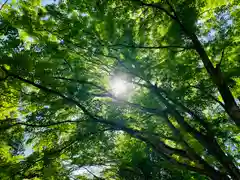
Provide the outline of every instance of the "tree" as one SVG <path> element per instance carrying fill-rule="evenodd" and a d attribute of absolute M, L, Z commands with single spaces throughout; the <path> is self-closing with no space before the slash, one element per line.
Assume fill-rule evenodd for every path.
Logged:
<path fill-rule="evenodd" d="M 117 145 L 110 159 L 115 159 L 114 163 L 109 163 L 109 165 L 105 168 L 103 173 L 105 177 L 112 177 L 122 179 L 132 179 L 136 180 L 147 179 L 179 179 L 206 179 L 203 177 L 196 173 L 189 172 L 183 169 L 172 169 L 166 164 L 165 164 L 163 159 L 142 142 L 124 135 L 120 135 L 117 140 Z"/>
<path fill-rule="evenodd" d="M 1 69 L 0 74 L 1 82 L 1 131 L 2 149 L 4 160 L 0 167 L 7 167 L 0 177 L 50 179 L 71 179 L 74 171 L 82 167 L 104 165 L 116 157 L 114 149 L 119 148 L 131 137 L 145 144 L 149 151 L 143 156 L 136 156 L 139 161 L 153 165 L 151 170 L 143 174 L 140 178 L 154 178 L 144 175 L 153 173 L 160 180 L 162 168 L 173 175 L 187 171 L 187 177 L 219 179 L 240 179 L 239 162 L 239 140 L 240 112 L 238 100 L 239 88 L 238 36 L 239 32 L 239 7 L 237 1 L 170 0 L 160 1 L 136 0 L 62 1 L 42 7 L 39 0 L 5 3 L 1 10 Z M 34 153 L 26 157 L 19 156 L 26 143 L 31 145 Z M 129 164 L 120 164 L 113 161 L 111 165 L 123 171 Z M 116 150 L 120 161 L 135 153 L 133 152 L 123 154 Z M 104 169 L 105 175 L 108 179 L 107 173 L 118 175 L 117 171 Z M 148 162 L 153 152 L 157 162 Z M 118 144 L 116 139 L 122 136 L 127 139 Z M 132 172 L 138 172 L 136 164 L 131 164 Z M 130 143 L 129 148 L 135 149 L 134 144 Z M 172 172 L 173 168 L 182 170 Z M 117 177 L 124 178 L 124 173 Z M 138 175 L 131 174 L 137 179 Z"/>

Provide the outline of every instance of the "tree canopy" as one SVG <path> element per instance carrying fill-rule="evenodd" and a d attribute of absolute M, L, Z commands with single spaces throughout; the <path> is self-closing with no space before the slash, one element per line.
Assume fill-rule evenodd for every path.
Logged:
<path fill-rule="evenodd" d="M 0 179 L 69 180 L 73 179 L 136 180 L 186 179 L 240 180 L 240 108 L 239 104 L 240 96 L 240 5 L 238 0 L 82 0 L 65 0 L 53 1 L 29 0 L 3 1 L 0 10 L 0 139 Z"/>

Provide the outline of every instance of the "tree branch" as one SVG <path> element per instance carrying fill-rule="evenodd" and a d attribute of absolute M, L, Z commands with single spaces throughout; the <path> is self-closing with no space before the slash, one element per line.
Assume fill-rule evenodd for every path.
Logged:
<path fill-rule="evenodd" d="M 26 79 L 20 77 L 16 75 L 10 73 L 9 75 L 10 75 L 26 83 L 30 84 L 43 90 L 47 92 L 52 93 L 61 97 L 66 100 L 73 103 L 83 110 L 83 112 L 93 120 L 97 122 L 102 123 L 107 125 L 111 125 L 111 126 L 124 131 L 133 136 L 139 139 L 144 140 L 144 142 L 148 142 L 148 140 L 143 137 L 139 135 L 139 132 L 130 128 L 117 124 L 112 121 L 103 120 L 102 118 L 93 116 L 88 110 L 76 101 L 68 97 L 67 97 L 56 91 L 51 89 L 49 89 L 43 86 L 30 81 Z M 160 143 L 161 146 L 160 147 L 165 149 L 170 150 L 175 153 L 179 153 L 181 155 L 185 154 L 180 150 L 177 150 L 169 147 L 163 143 Z M 25 123 L 24 125 L 26 125 Z"/>
<path fill-rule="evenodd" d="M 193 49 L 193 47 L 189 47 L 191 46 L 187 47 L 174 45 L 158 46 L 144 46 L 140 45 L 134 46 L 136 45 L 119 44 L 114 44 L 116 45 L 110 45 L 110 47 L 114 46 L 112 47 L 120 46 L 124 48 L 129 48 L 144 49 L 163 49 L 172 48 L 187 49 Z"/>
<path fill-rule="evenodd" d="M 85 167 L 83 167 L 86 171 L 87 169 L 87 173 L 88 172 L 95 178 L 100 180 L 104 180 L 104 178 L 101 178 L 97 176 Z"/>
<path fill-rule="evenodd" d="M 169 12 L 159 4 L 155 3 L 156 4 L 144 3 L 143 1 L 139 0 L 132 0 L 134 1 L 138 1 L 136 2 L 140 3 L 141 6 L 152 7 L 152 8 L 156 8 L 162 11 L 167 14 L 167 15 L 173 19 L 176 19 L 176 17 Z"/>
<path fill-rule="evenodd" d="M 6 0 L 2 5 L 0 8 L 0 10 L 2 10 L 4 6 L 5 6 L 8 1 L 9 0 Z"/>
<path fill-rule="evenodd" d="M 179 168 L 186 169 L 190 171 L 197 172 L 200 174 L 203 174 L 207 176 L 212 178 L 214 180 L 229 180 L 228 176 L 225 176 L 227 175 L 220 173 L 222 172 L 215 171 L 217 172 L 212 172 L 205 169 L 207 168 L 201 168 L 192 166 L 186 163 L 182 163 L 177 161 L 178 160 L 172 159 L 174 158 L 172 158 L 168 157 L 164 159 L 167 159 L 167 163 L 171 163 L 171 165 L 174 165 Z"/>
<path fill-rule="evenodd" d="M 115 130 L 120 129 L 118 130 L 122 130 L 136 137 L 140 137 L 139 136 L 138 132 L 130 128 L 124 126 L 120 124 L 118 124 L 112 121 L 108 121 L 101 118 L 97 116 L 93 116 L 87 109 L 78 102 L 75 100 L 62 94 L 59 92 L 52 89 L 50 89 L 46 87 L 39 84 L 37 84 L 29 80 L 23 78 L 12 73 L 8 72 L 9 76 L 11 76 L 21 81 L 34 86 L 44 91 L 49 93 L 54 94 L 72 103 L 81 109 L 85 114 L 86 115 L 93 121 L 114 127 Z"/>
<path fill-rule="evenodd" d="M 74 123 L 83 122 L 81 121 L 75 121 L 71 120 L 67 120 L 65 121 L 56 122 L 45 124 L 32 124 L 21 122 L 15 123 L 11 125 L 10 125 L 9 129 L 10 128 L 14 126 L 21 125 L 30 127 L 34 127 L 38 128 L 47 127 L 54 126 L 67 123 Z"/>
<path fill-rule="evenodd" d="M 73 72 L 73 69 L 69 62 L 64 58 L 63 59 L 64 61 L 72 72 Z"/>
<path fill-rule="evenodd" d="M 85 80 L 79 80 L 71 78 L 67 78 L 58 76 L 54 76 L 53 78 L 58 79 L 69 81 L 74 82 L 81 84 L 88 84 L 97 88 L 105 92 L 107 90 L 105 89 L 104 88 L 100 86 L 95 84 L 95 83 Z"/>
<path fill-rule="evenodd" d="M 94 122 L 104 124 L 112 127 L 116 130 L 118 129 L 123 131 L 136 138 L 152 146 L 156 151 L 160 153 L 164 156 L 166 156 L 166 154 L 160 150 L 162 150 L 162 149 L 158 147 L 144 137 L 142 137 L 139 133 L 132 129 L 124 126 L 113 121 L 106 120 L 100 117 L 92 115 L 86 108 L 77 101 L 71 98 L 64 95 L 57 91 L 35 83 L 10 72 L 8 72 L 8 75 L 17 79 L 23 82 L 34 86 L 48 93 L 50 93 L 58 96 L 64 99 L 80 108 L 86 116 L 87 116 Z M 207 137 L 204 136 L 191 127 L 186 123 L 181 115 L 173 108 L 171 112 L 173 113 L 177 120 L 180 125 L 184 127 L 184 129 L 191 133 L 196 139 L 200 140 L 200 142 L 207 142 L 205 141 Z M 230 162 L 226 162 L 228 158 L 229 157 L 222 157 L 225 158 L 222 163 L 228 163 L 224 166 L 230 168 L 231 163 Z M 208 140 L 206 146 L 208 146 L 210 141 L 210 144 L 212 141 Z M 210 150 L 213 151 L 214 145 L 212 147 L 212 144 Z M 223 155 L 222 152 L 220 154 L 218 153 L 218 157 L 220 156 L 219 155 Z M 171 108 L 168 103 L 167 105 L 170 109 Z"/>
<path fill-rule="evenodd" d="M 80 140 L 84 140 L 83 139 L 79 139 L 79 137 L 78 135 L 78 138 L 75 138 L 71 140 L 66 144 L 66 142 L 64 142 L 60 149 L 54 151 L 54 153 L 60 153 L 71 146 L 78 142 Z M 80 137 L 83 137 L 90 138 L 90 136 L 95 135 L 99 133 L 102 133 L 106 131 L 113 130 L 112 128 L 107 128 L 102 130 L 101 130 L 87 133 L 82 135 L 80 135 Z"/>
<path fill-rule="evenodd" d="M 225 109 L 226 109 L 225 105 L 223 104 L 225 103 L 223 103 L 215 97 L 209 93 L 205 91 L 203 92 L 201 92 L 207 94 L 208 96 L 216 102 L 220 104 L 224 110 Z M 197 89 L 201 91 L 203 90 L 197 86 L 191 86 L 193 85 L 189 86 L 190 87 Z"/>
<path fill-rule="evenodd" d="M 177 100 L 171 97 L 171 95 L 166 91 L 160 87 L 157 87 L 157 88 L 160 92 L 158 93 L 162 92 L 171 102 L 175 104 L 180 108 L 181 108 L 181 110 L 187 113 L 197 120 L 198 123 L 199 121 L 199 125 L 200 124 L 208 131 L 210 131 L 210 126 L 205 119 L 202 118 L 190 109 L 183 104 Z"/>
<path fill-rule="evenodd" d="M 175 136 L 180 137 L 178 138 L 182 141 L 180 143 L 185 147 L 187 152 L 188 152 L 190 157 L 201 164 L 206 170 L 212 172 L 209 174 L 217 174 L 220 173 L 216 171 L 213 167 L 209 165 L 209 163 L 204 160 L 201 156 L 202 155 L 197 154 L 195 150 L 190 146 L 189 145 L 184 139 L 184 138 L 181 133 L 179 129 L 174 126 L 169 119 L 167 113 L 165 115 L 165 119 L 168 125 L 173 132 Z M 224 176 L 226 176 L 225 174 Z"/>
<path fill-rule="evenodd" d="M 178 111 L 176 111 L 174 107 L 169 103 L 168 102 L 163 96 L 158 93 L 157 94 L 166 106 L 168 107 L 175 117 L 177 121 L 187 132 L 191 133 L 194 137 L 195 138 L 202 144 L 209 148 L 209 143 L 208 137 L 203 134 L 195 129 L 196 128 L 191 127 L 184 119 Z M 153 90 L 154 92 L 156 89 L 157 88 L 150 83 L 150 85 L 146 86 L 144 87 L 146 87 Z M 213 147 L 210 147 L 211 154 L 215 155 L 213 154 L 216 152 Z M 218 149 L 218 151 L 223 151 L 220 149 Z M 112 58 L 116 58 L 117 59 L 116 57 L 112 57 Z"/>
<path fill-rule="evenodd" d="M 221 64 L 224 57 L 225 48 L 224 50 L 223 48 L 221 58 L 219 63 L 218 66 L 219 64 L 219 68 Z"/>

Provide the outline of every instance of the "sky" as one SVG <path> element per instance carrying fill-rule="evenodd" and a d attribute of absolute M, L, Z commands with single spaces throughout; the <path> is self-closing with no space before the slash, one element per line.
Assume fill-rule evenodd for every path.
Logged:
<path fill-rule="evenodd" d="M 60 1 L 58 0 L 42 0 L 42 5 L 44 5 L 44 6 L 48 4 L 57 3 Z"/>

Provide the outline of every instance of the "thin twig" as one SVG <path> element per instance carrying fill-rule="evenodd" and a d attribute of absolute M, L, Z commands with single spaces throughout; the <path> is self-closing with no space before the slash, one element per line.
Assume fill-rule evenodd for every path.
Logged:
<path fill-rule="evenodd" d="M 83 167 L 86 171 L 96 178 L 96 179 L 103 180 L 103 178 L 97 176 L 88 169 L 85 167 Z"/>
<path fill-rule="evenodd" d="M 6 0 L 2 5 L 0 8 L 1 11 L 2 9 L 8 1 L 9 0 Z"/>

